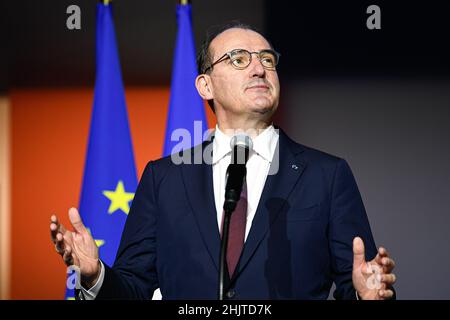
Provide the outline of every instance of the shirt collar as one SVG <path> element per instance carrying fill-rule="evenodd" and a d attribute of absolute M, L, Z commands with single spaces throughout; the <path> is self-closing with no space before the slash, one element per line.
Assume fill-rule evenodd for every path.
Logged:
<path fill-rule="evenodd" d="M 269 127 L 265 129 L 257 136 L 253 140 L 253 152 L 257 154 L 266 160 L 272 162 L 273 157 L 279 137 L 279 135 L 272 124 Z M 227 135 L 219 129 L 217 124 L 214 135 L 213 146 L 213 164 L 215 164 L 227 155 L 232 152 L 230 145 L 231 137 Z"/>
<path fill-rule="evenodd" d="M 257 136 L 253 140 L 253 150 L 267 161 L 272 162 L 273 157 L 278 141 L 279 136 L 273 125 L 271 125 L 263 131 Z"/>
<path fill-rule="evenodd" d="M 228 136 L 224 133 L 218 128 L 218 125 L 216 125 L 215 134 L 214 132 L 213 149 L 213 158 L 212 163 L 215 164 L 223 158 L 229 153 L 231 152 L 231 148 L 230 145 L 231 137 Z"/>

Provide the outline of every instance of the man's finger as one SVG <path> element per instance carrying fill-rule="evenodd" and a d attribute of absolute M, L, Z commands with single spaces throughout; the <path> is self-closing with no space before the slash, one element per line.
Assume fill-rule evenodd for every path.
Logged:
<path fill-rule="evenodd" d="M 50 233 L 52 242 L 54 243 L 56 242 L 56 238 L 57 230 L 58 229 L 56 224 L 52 222 L 50 225 Z"/>
<path fill-rule="evenodd" d="M 362 265 L 365 261 L 365 250 L 363 240 L 359 237 L 355 237 L 353 241 L 353 251 L 354 255 L 353 262 L 353 268 L 355 269 Z"/>
<path fill-rule="evenodd" d="M 82 221 L 79 213 L 77 209 L 75 208 L 70 208 L 69 211 L 69 217 L 70 221 L 76 232 L 83 233 L 87 231 Z"/>
<path fill-rule="evenodd" d="M 378 293 L 381 298 L 386 299 L 392 298 L 393 294 L 393 291 L 389 289 L 385 290 L 379 290 L 379 292 Z"/>
<path fill-rule="evenodd" d="M 63 249 L 62 251 L 56 242 L 55 244 L 54 247 L 55 245 L 55 250 L 58 254 L 63 255 L 64 251 L 63 253 Z"/>
<path fill-rule="evenodd" d="M 395 284 L 396 278 L 395 274 L 385 274 L 381 276 L 381 281 L 386 284 L 389 285 Z"/>
<path fill-rule="evenodd" d="M 56 239 L 55 243 L 55 247 L 57 252 L 62 255 L 64 252 L 64 246 L 63 235 L 61 233 L 57 233 L 57 234 L 55 238 Z"/>
<path fill-rule="evenodd" d="M 56 235 L 58 231 L 58 220 L 56 216 L 57 215 L 52 215 L 50 219 L 51 223 L 50 224 L 50 230 L 51 238 L 52 242 L 56 243 Z"/>
<path fill-rule="evenodd" d="M 384 247 L 380 247 L 378 250 L 378 252 L 374 260 L 377 264 L 382 265 L 382 260 L 384 257 L 388 257 L 388 253 L 386 249 Z"/>
<path fill-rule="evenodd" d="M 73 243 L 73 236 L 77 233 L 67 232 L 63 235 L 64 246 L 71 246 L 73 249 L 74 244 Z"/>
<path fill-rule="evenodd" d="M 393 259 L 385 257 L 384 259 L 383 257 L 381 263 L 382 261 L 383 271 L 386 273 L 390 273 L 395 267 L 395 263 Z"/>
<path fill-rule="evenodd" d="M 50 226 L 51 239 L 54 243 L 56 241 L 56 237 L 58 233 L 64 233 L 66 232 L 65 228 L 61 225 L 59 225 L 59 226 L 53 223 L 51 223 Z"/>
<path fill-rule="evenodd" d="M 387 248 L 381 247 L 380 247 L 378 251 L 378 252 L 382 257 L 386 257 L 390 255 L 389 254 L 387 250 L 385 249 Z"/>
<path fill-rule="evenodd" d="M 55 244 L 56 240 L 56 236 L 58 232 L 65 233 L 66 231 L 65 227 L 61 224 L 59 222 L 56 216 L 54 215 L 52 215 L 50 221 L 51 219 L 50 227 L 51 239 Z"/>
<path fill-rule="evenodd" d="M 73 259 L 71 253 L 71 248 L 72 247 L 68 246 L 67 247 L 64 251 L 63 257 L 64 261 L 65 262 L 67 266 L 73 265 Z"/>

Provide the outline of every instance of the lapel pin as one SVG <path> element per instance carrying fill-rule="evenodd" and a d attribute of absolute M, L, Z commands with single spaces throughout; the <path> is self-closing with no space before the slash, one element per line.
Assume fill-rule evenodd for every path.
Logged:
<path fill-rule="evenodd" d="M 293 168 L 291 169 L 298 170 L 298 166 L 294 164 L 293 163 L 291 167 Z"/>

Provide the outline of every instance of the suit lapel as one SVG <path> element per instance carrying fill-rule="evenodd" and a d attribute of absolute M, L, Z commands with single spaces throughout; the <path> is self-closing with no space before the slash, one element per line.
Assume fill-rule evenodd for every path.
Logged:
<path fill-rule="evenodd" d="M 220 236 L 217 221 L 217 217 L 214 196 L 214 192 L 212 172 L 212 165 L 202 161 L 201 164 L 185 164 L 181 165 L 182 174 L 184 185 L 190 204 L 198 225 L 201 235 L 215 266 L 218 270 L 218 263 L 220 251 Z M 202 150 L 207 147 L 210 141 L 201 144 Z M 191 159 L 194 159 L 193 154 Z"/>
<path fill-rule="evenodd" d="M 235 278 L 242 270 L 246 265 L 252 256 L 282 208 L 286 203 L 285 201 L 295 186 L 306 166 L 306 162 L 301 159 L 300 155 L 304 150 L 301 146 L 295 143 L 280 129 L 280 135 L 276 153 L 271 165 L 271 171 L 276 164 L 275 158 L 279 150 L 279 165 L 278 172 L 272 175 L 268 175 L 252 224 L 249 234 L 245 243 L 242 255 L 239 264 L 239 272 L 235 273 Z"/>

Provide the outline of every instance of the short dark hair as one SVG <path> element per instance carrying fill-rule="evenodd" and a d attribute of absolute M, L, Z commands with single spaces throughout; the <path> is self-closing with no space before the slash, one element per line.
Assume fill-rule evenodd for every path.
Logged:
<path fill-rule="evenodd" d="M 216 25 L 209 28 L 206 32 L 205 38 L 201 45 L 197 55 L 197 62 L 198 70 L 199 74 L 205 74 L 208 68 L 213 62 L 212 60 L 213 58 L 210 52 L 210 45 L 213 40 L 219 35 L 225 31 L 229 29 L 235 28 L 254 31 L 254 32 L 258 33 L 265 38 L 263 34 L 256 28 L 248 24 L 243 23 L 237 20 L 233 20 L 224 24 Z M 208 104 L 214 112 L 214 104 L 212 100 L 208 100 Z M 270 47 L 273 48 L 270 42 L 266 39 L 269 43 Z"/>
<path fill-rule="evenodd" d="M 224 24 L 212 26 L 206 31 L 206 35 L 200 47 L 197 57 L 198 72 L 201 74 L 205 73 L 207 68 L 212 64 L 212 57 L 209 50 L 210 45 L 213 40 L 219 35 L 225 31 L 229 29 L 235 28 L 247 30 L 251 30 L 260 34 L 264 37 L 262 33 L 257 29 L 251 25 L 240 22 L 241 21 L 233 20 L 235 21 L 228 22 Z"/>

